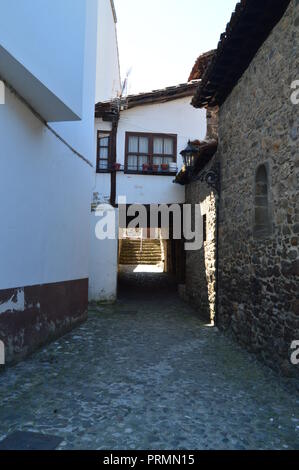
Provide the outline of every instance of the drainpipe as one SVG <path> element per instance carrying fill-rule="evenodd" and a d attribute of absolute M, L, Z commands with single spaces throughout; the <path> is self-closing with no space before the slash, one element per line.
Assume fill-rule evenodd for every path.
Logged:
<path fill-rule="evenodd" d="M 110 196 L 110 203 L 114 208 L 116 204 L 116 182 L 117 176 L 116 171 L 113 167 L 113 164 L 116 163 L 117 157 L 117 132 L 119 119 L 119 115 L 118 114 L 114 121 L 112 121 L 111 142 L 111 162 L 112 168 L 111 175 Z"/>

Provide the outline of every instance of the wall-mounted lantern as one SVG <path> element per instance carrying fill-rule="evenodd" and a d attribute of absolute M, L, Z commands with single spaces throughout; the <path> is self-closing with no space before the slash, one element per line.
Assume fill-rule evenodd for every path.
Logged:
<path fill-rule="evenodd" d="M 220 166 L 219 162 L 215 162 L 208 170 L 200 171 L 196 171 L 197 163 L 198 159 L 203 157 L 206 152 L 212 152 L 211 155 L 215 153 L 217 149 L 217 142 L 207 142 L 199 144 L 193 143 L 189 140 L 186 148 L 181 152 L 184 162 L 187 179 L 189 183 L 196 181 L 204 182 L 213 189 L 219 194 L 220 190 Z"/>
<path fill-rule="evenodd" d="M 199 156 L 199 153 L 198 146 L 191 143 L 189 139 L 187 147 L 182 151 L 179 153 L 182 155 L 184 162 L 185 168 L 188 173 L 193 171 L 195 166 L 196 161 Z"/>

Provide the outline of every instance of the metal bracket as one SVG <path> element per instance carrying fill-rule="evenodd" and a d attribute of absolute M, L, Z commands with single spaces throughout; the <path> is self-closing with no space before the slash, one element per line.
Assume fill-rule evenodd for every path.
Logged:
<path fill-rule="evenodd" d="M 220 193 L 220 162 L 215 162 L 210 169 L 202 171 L 199 175 L 190 175 L 189 177 L 193 183 L 194 182 L 197 181 L 204 182 L 210 187 L 217 192 L 218 196 Z"/>

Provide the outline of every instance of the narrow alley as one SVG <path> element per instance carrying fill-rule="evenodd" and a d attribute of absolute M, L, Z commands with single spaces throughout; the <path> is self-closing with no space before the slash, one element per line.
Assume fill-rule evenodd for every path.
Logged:
<path fill-rule="evenodd" d="M 121 274 L 119 298 L 117 304 L 97 307 L 90 311 L 88 321 L 67 335 L 36 353 L 25 361 L 5 371 L 0 377 L 0 440 L 8 434 L 17 430 L 41 432 L 59 436 L 63 439 L 59 449 L 254 449 L 299 449 L 299 395 L 290 390 L 292 386 L 259 363 L 227 337 L 223 336 L 217 329 L 204 324 L 199 318 L 198 313 L 180 300 L 165 274 Z"/>

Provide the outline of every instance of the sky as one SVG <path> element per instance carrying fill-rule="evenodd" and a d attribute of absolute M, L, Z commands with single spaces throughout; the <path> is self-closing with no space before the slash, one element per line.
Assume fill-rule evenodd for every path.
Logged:
<path fill-rule="evenodd" d="M 131 68 L 128 93 L 136 93 L 153 90 L 186 82 L 197 57 L 204 52 L 216 48 L 221 35 L 224 31 L 238 0 L 114 0 L 118 19 L 118 35 L 122 80 Z"/>

